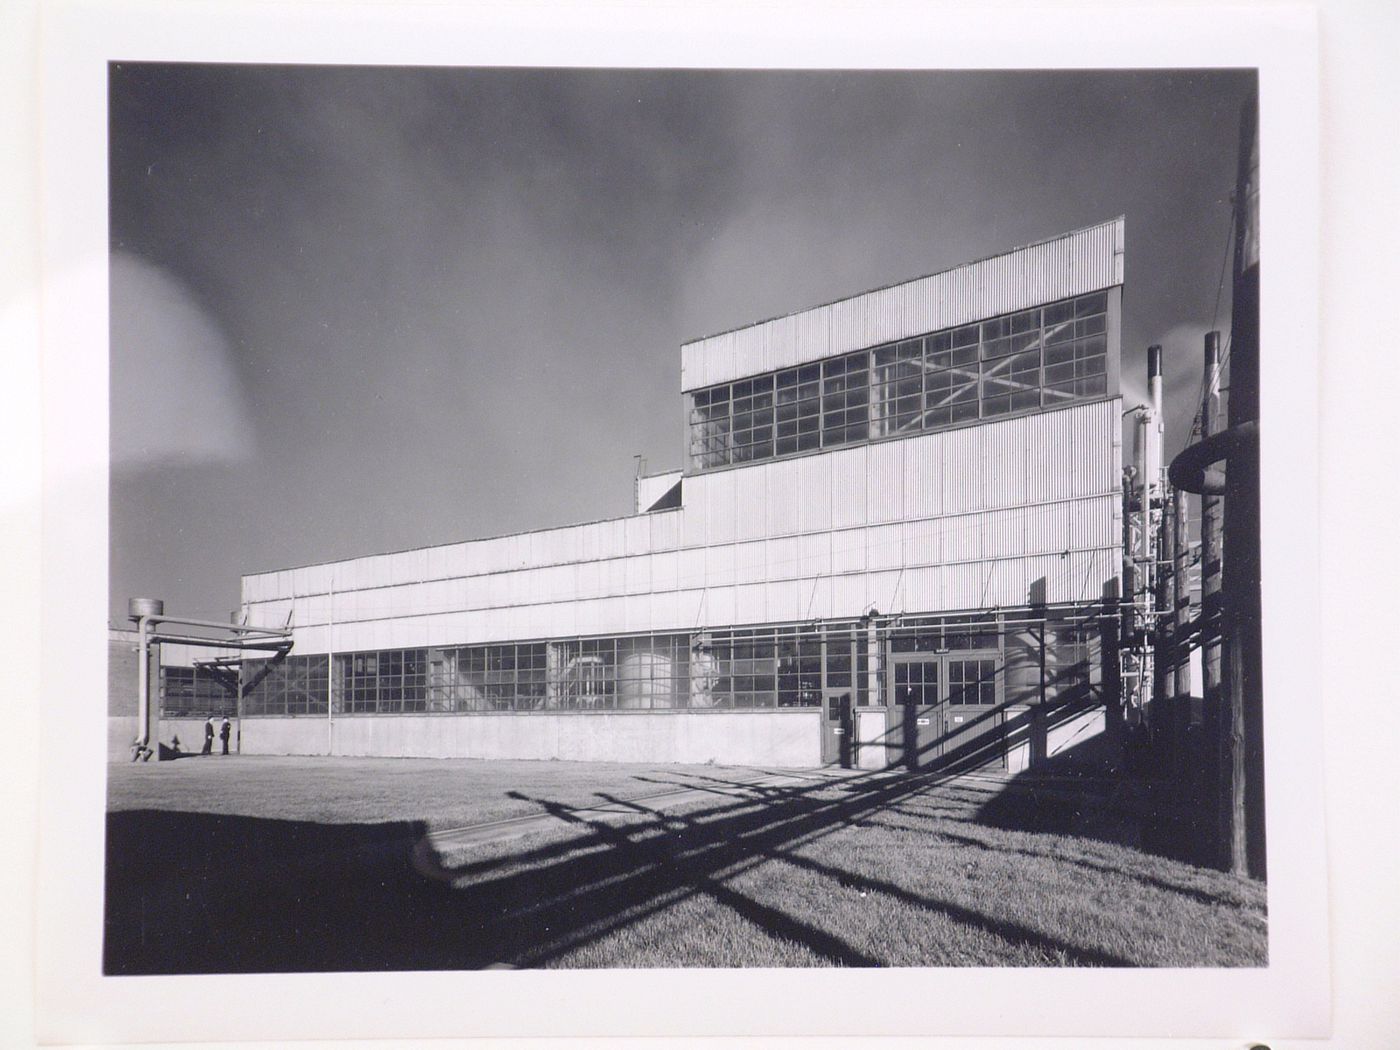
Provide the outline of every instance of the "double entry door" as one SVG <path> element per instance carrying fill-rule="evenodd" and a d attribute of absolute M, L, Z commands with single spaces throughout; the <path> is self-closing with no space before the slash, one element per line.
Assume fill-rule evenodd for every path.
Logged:
<path fill-rule="evenodd" d="M 1000 729 L 1001 677 L 998 673 L 999 654 L 994 650 L 965 650 L 948 653 L 891 653 L 888 688 L 892 704 L 889 740 L 896 752 L 890 760 L 911 769 L 995 764 L 1004 760 L 994 745 Z"/>

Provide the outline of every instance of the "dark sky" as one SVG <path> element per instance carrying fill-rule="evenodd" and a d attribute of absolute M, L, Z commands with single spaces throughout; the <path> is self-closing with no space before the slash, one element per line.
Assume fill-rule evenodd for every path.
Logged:
<path fill-rule="evenodd" d="M 1163 343 L 1168 357 L 1169 453 L 1181 447 L 1199 386 L 1201 334 L 1212 324 L 1229 224 L 1240 107 L 1255 77 L 1247 72 L 759 72 L 356 68 L 115 64 L 110 79 L 112 362 L 111 617 L 123 620 L 129 595 L 161 596 L 173 612 L 222 618 L 238 605 L 238 574 L 630 513 L 635 454 L 655 470 L 682 466 L 680 342 L 945 268 L 1122 214 L 1127 216 L 1124 352 L 1125 398 L 1141 399 L 1147 344 Z M 1228 275 L 1216 326 L 1228 329 Z"/>

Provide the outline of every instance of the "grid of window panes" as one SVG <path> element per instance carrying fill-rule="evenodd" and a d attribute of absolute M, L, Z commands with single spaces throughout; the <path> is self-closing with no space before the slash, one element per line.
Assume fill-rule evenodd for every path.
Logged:
<path fill-rule="evenodd" d="M 820 707 L 823 689 L 852 689 L 859 704 L 869 703 L 866 633 L 853 624 L 834 624 L 821 628 L 761 628 L 711 632 L 700 636 L 693 662 L 691 705 L 741 709 L 786 707 Z"/>
<path fill-rule="evenodd" d="M 542 706 L 545 690 L 546 656 L 544 643 L 506 643 L 427 650 L 428 674 L 428 709 L 432 711 L 500 711 L 533 710 Z"/>
<path fill-rule="evenodd" d="M 1090 641 L 1097 628 L 1093 625 L 1061 625 L 1049 626 L 1046 650 L 1046 698 L 1067 698 L 1076 693 L 1083 693 L 1090 684 Z"/>
<path fill-rule="evenodd" d="M 1105 396 L 1107 392 L 1107 292 L 1100 292 L 1036 308 L 694 392 L 690 417 L 690 454 L 694 468 L 707 469 L 927 430 Z"/>
<path fill-rule="evenodd" d="M 954 659 L 947 661 L 948 689 L 948 702 L 952 704 L 990 706 L 996 704 L 997 682 L 995 659 Z"/>
<path fill-rule="evenodd" d="M 246 715 L 282 715 L 325 714 L 327 709 L 328 685 L 328 658 L 324 655 L 290 656 L 280 660 L 245 661 L 243 665 L 243 710 Z"/>
<path fill-rule="evenodd" d="M 999 622 L 994 615 L 975 615 L 906 618 L 890 631 L 890 648 L 892 653 L 931 653 L 976 650 L 1000 650 L 1001 634 Z"/>
<path fill-rule="evenodd" d="M 335 658 L 335 686 L 336 710 L 347 714 L 366 713 L 405 713 L 427 711 L 427 670 L 426 649 L 397 649 L 366 653 L 337 654 Z"/>
<path fill-rule="evenodd" d="M 180 717 L 237 716 L 237 693 L 207 671 L 193 667 L 168 666 L 160 669 L 159 705 L 162 717 Z"/>

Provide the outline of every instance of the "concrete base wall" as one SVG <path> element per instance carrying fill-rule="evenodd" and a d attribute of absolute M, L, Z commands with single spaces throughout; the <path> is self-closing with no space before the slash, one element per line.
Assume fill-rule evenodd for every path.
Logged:
<path fill-rule="evenodd" d="M 819 710 L 759 712 L 619 712 L 582 714 L 382 716 L 337 716 L 331 725 L 321 718 L 244 718 L 241 753 L 403 757 L 455 757 L 485 759 L 552 759 L 592 761 L 752 764 L 802 768 L 821 765 Z"/>
<path fill-rule="evenodd" d="M 159 740 L 168 747 L 173 747 L 174 740 L 178 737 L 181 752 L 198 754 L 203 749 L 205 720 L 201 718 L 189 718 L 167 719 L 162 718 L 160 722 Z M 239 721 L 231 718 L 232 730 L 230 740 L 230 751 L 236 753 L 238 748 Z M 221 752 L 221 742 L 218 735 L 221 721 L 217 718 L 214 722 L 215 735 L 213 743 L 213 752 L 217 754 Z"/>
<path fill-rule="evenodd" d="M 109 762 L 124 762 L 132 760 L 131 750 L 136 734 L 137 718 L 133 715 L 109 716 L 107 720 L 107 754 Z"/>

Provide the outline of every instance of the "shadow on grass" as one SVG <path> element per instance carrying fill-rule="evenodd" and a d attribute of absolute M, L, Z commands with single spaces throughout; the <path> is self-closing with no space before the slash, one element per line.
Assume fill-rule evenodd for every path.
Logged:
<path fill-rule="evenodd" d="M 473 969 L 502 964 L 521 966 L 567 965 L 569 954 L 690 898 L 704 897 L 727 907 L 779 940 L 802 946 L 826 965 L 875 966 L 883 961 L 793 911 L 735 889 L 736 877 L 772 860 L 792 864 L 844 886 L 857 885 L 994 936 L 1019 949 L 1074 965 L 1125 966 L 1133 962 L 997 916 L 995 900 L 978 910 L 855 874 L 796 853 L 799 848 L 878 814 L 940 782 L 930 775 L 862 776 L 766 788 L 759 797 L 724 798 L 676 816 L 606 795 L 602 799 L 634 811 L 622 824 L 544 799 L 532 800 L 577 832 L 570 838 L 521 848 L 506 856 L 453 866 L 437 856 L 427 868 L 413 860 L 429 829 L 419 822 L 343 825 L 147 810 L 109 813 L 104 971 L 109 974 L 142 974 Z"/>

